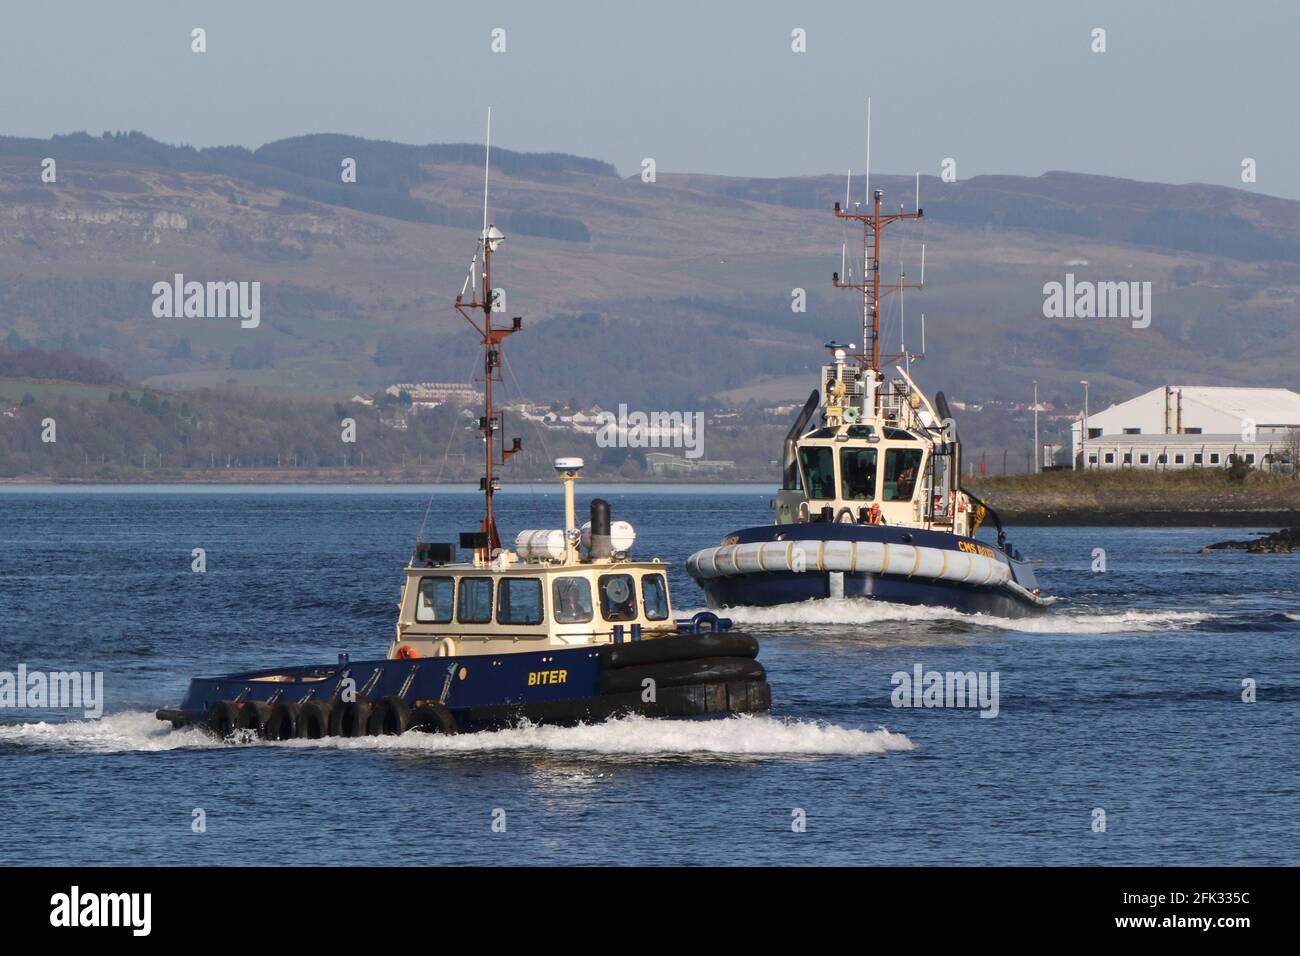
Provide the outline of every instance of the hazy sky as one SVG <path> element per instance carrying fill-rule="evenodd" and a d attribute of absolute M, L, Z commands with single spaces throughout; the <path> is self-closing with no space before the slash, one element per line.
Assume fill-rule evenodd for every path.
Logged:
<path fill-rule="evenodd" d="M 568 152 L 610 160 L 627 176 L 653 156 L 660 170 L 767 176 L 837 172 L 863 165 L 865 98 L 873 96 L 873 169 L 937 174 L 945 156 L 957 160 L 956 176 L 1069 170 L 1167 182 L 1197 181 L 1239 186 L 1242 158 L 1258 161 L 1258 183 L 1243 188 L 1300 199 L 1297 58 L 1300 6 L 1295 0 L 1214 2 L 831 2 L 408 2 L 95 1 L 6 4 L 0 19 L 0 133 L 43 137 L 57 132 L 138 129 L 167 142 L 256 145 L 292 135 L 329 131 L 409 142 L 481 141 L 485 107 L 493 105 L 495 143 L 518 150 Z M 190 53 L 190 30 L 206 28 L 208 53 Z M 1105 28 L 1107 52 L 1091 53 L 1092 29 Z M 807 53 L 791 52 L 793 29 L 806 30 Z M 504 28 L 507 52 L 491 53 L 491 32 Z"/>

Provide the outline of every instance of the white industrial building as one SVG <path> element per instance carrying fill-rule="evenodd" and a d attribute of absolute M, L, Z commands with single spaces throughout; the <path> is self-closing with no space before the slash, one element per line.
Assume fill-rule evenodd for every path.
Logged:
<path fill-rule="evenodd" d="M 1290 470 L 1300 448 L 1300 395 L 1290 389 L 1184 386 L 1164 386 L 1090 415 L 1072 424 L 1073 463 L 1075 468 L 1119 469 L 1123 468 L 1170 469 L 1205 467 L 1227 467 L 1230 455 L 1237 454 L 1253 467 L 1268 470 Z"/>

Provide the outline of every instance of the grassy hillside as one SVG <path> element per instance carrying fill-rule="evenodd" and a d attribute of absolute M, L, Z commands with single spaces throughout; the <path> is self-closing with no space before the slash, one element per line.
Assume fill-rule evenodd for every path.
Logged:
<path fill-rule="evenodd" d="M 130 379 L 161 390 L 248 387 L 336 399 L 405 379 L 466 380 L 477 366 L 474 337 L 449 308 L 474 248 L 482 202 L 480 153 L 474 145 L 414 146 L 323 134 L 280 141 L 255 150 L 174 148 L 138 134 L 102 137 L 79 134 L 43 140 L 0 139 L 0 333 L 10 350 L 32 345 L 106 359 Z M 1045 400 L 1072 411 L 1087 377 L 1095 408 L 1163 383 L 1298 385 L 1293 358 L 1300 349 L 1300 204 L 1241 190 L 1052 173 L 1037 178 L 988 176 L 948 184 L 922 178 L 923 222 L 893 229 L 883 267 L 918 278 L 920 242 L 927 243 L 926 290 L 888 300 L 885 351 L 897 348 L 904 305 L 909 347 L 919 347 L 918 315 L 926 313 L 928 356 L 914 368 L 921 385 L 965 401 L 1028 400 L 1035 379 Z M 839 175 L 766 180 L 661 173 L 655 183 L 619 178 L 609 163 L 561 155 L 536 155 L 496 152 L 492 216 L 509 234 L 497 264 L 509 314 L 525 317 L 525 331 L 506 346 L 521 393 L 531 399 L 670 409 L 706 408 L 713 402 L 798 401 L 807 395 L 827 339 L 859 340 L 859 302 L 828 287 L 847 236 L 828 211 L 844 187 Z M 1042 285 L 1070 271 L 1080 279 L 1150 281 L 1155 295 L 1151 327 L 1136 330 L 1124 319 L 1044 319 Z M 262 282 L 262 324 L 251 331 L 228 319 L 154 319 L 151 286 L 177 272 L 189 278 Z M 997 415 L 961 421 L 966 446 L 1021 462 L 1028 433 Z M 888 202 L 911 206 L 912 178 L 880 175 Z M 59 160 L 57 183 L 41 183 L 38 162 L 46 155 Z M 342 158 L 357 159 L 357 183 L 340 181 Z M 807 311 L 790 309 L 796 287 L 807 292 Z"/>

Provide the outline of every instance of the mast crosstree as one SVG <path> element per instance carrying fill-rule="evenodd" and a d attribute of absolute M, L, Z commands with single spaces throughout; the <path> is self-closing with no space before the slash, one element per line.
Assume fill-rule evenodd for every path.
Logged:
<path fill-rule="evenodd" d="M 839 201 L 834 202 L 834 215 L 838 220 L 859 222 L 863 228 L 862 254 L 864 266 L 861 282 L 844 281 L 838 272 L 833 273 L 832 284 L 834 288 L 857 289 L 863 293 L 863 351 L 852 356 L 862 366 L 877 373 L 880 369 L 882 360 L 880 352 L 880 305 L 882 298 L 907 288 L 920 289 L 924 283 L 909 283 L 902 281 L 882 284 L 880 274 L 881 241 L 884 229 L 895 222 L 902 220 L 916 220 L 922 218 L 923 210 L 918 207 L 915 212 L 882 214 L 883 191 L 878 189 L 873 192 L 873 209 L 869 212 L 851 211 L 842 207 Z M 886 361 L 904 356 L 886 356 Z"/>
<path fill-rule="evenodd" d="M 501 415 L 494 410 L 493 382 L 502 382 L 502 345 L 506 337 L 522 329 L 522 317 L 513 317 L 511 325 L 498 327 L 493 325 L 493 313 L 498 310 L 498 291 L 492 284 L 492 257 L 506 236 L 488 220 L 488 171 L 490 159 L 490 114 L 489 110 L 487 143 L 485 149 L 484 224 L 466 282 L 455 300 L 455 309 L 479 334 L 483 351 L 484 413 L 477 424 L 484 440 L 485 470 L 479 484 L 485 499 L 485 514 L 479 532 L 486 536 L 476 550 L 482 559 L 488 559 L 501 548 L 494 512 L 494 495 L 501 485 L 493 470 L 522 449 L 522 439 L 512 438 L 511 447 L 500 446 L 500 461 L 495 460 L 496 434 L 503 426 Z M 480 253 L 482 257 L 482 278 L 481 287 L 477 280 Z M 482 312 L 481 322 L 475 318 L 475 312 Z M 464 300 L 468 288 L 470 300 Z"/>

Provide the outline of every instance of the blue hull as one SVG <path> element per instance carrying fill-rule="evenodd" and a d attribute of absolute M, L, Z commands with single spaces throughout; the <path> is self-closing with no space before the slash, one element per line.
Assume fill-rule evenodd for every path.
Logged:
<path fill-rule="evenodd" d="M 870 599 L 902 604 L 942 607 L 965 613 L 980 613 L 1002 617 L 1020 617 L 1042 612 L 1048 604 L 1007 587 L 975 585 L 954 581 L 890 574 L 844 572 L 833 577 L 831 572 L 775 570 L 696 579 L 712 609 L 742 606 L 767 607 L 835 596 Z M 1009 566 L 1013 579 L 1025 590 L 1032 593 L 1038 586 L 1030 565 L 981 541 L 943 532 L 885 526 L 822 522 L 761 526 L 735 532 L 727 537 L 727 543 L 742 544 L 787 540 L 876 542 L 920 546 L 961 553 L 958 549 L 978 547 L 990 551 Z"/>
<path fill-rule="evenodd" d="M 620 714 L 635 713 L 659 717 L 701 717 L 768 710 L 771 694 L 752 638 L 733 632 L 685 634 L 631 644 L 455 658 L 386 659 L 268 669 L 192 680 L 178 710 L 159 710 L 158 717 L 176 724 L 205 723 L 214 706 L 226 700 L 242 708 L 247 702 L 303 704 L 314 700 L 334 707 L 340 705 L 349 679 L 356 698 L 374 703 L 388 697 L 400 698 L 411 709 L 433 701 L 445 707 L 460 732 L 512 726 L 524 718 L 536 723 L 572 723 L 596 721 Z M 654 700 L 643 700 L 641 680 L 648 675 L 656 681 Z M 648 663 L 641 663 L 647 652 L 657 656 Z M 738 642 L 750 644 L 737 652 Z"/>
<path fill-rule="evenodd" d="M 965 613 L 981 613 L 1002 617 L 1020 617 L 1042 610 L 1018 600 L 1001 588 L 981 588 L 947 582 L 925 582 L 891 576 L 844 573 L 842 597 L 871 599 L 893 603 L 950 608 Z M 698 581 L 711 608 L 746 606 L 764 607 L 832 597 L 830 573 L 768 572 Z"/>

